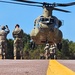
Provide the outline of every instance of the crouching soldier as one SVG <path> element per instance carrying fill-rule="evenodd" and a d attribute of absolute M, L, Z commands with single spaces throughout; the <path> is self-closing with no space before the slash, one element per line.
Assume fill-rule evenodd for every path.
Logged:
<path fill-rule="evenodd" d="M 2 59 L 6 59 L 7 49 L 7 35 L 10 31 L 7 25 L 5 26 L 1 26 L 0 35 L 0 47 L 2 54 Z"/>
<path fill-rule="evenodd" d="M 23 31 L 17 23 L 14 30 L 12 33 L 12 34 L 14 38 L 14 60 L 15 58 L 18 59 L 22 59 L 23 57 Z"/>

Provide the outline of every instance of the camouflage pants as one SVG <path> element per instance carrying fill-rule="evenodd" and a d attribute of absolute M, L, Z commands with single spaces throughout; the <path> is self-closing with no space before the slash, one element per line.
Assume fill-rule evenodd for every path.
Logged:
<path fill-rule="evenodd" d="M 49 59 L 50 55 L 50 53 L 49 49 L 46 49 L 45 52 L 45 58 L 48 59 Z"/>
<path fill-rule="evenodd" d="M 16 57 L 16 59 L 20 59 L 23 58 L 23 41 L 20 39 L 15 39 L 14 42 L 14 57 Z"/>
<path fill-rule="evenodd" d="M 7 50 L 7 42 L 5 40 L 1 40 L 3 41 L 0 41 L 0 46 L 2 57 L 2 59 L 5 59 L 6 58 Z"/>

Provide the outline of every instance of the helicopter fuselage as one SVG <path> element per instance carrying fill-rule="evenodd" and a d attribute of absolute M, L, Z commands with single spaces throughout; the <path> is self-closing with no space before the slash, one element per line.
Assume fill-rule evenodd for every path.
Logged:
<path fill-rule="evenodd" d="M 55 42 L 56 43 L 62 42 L 61 41 L 62 37 L 62 33 L 59 29 L 60 23 L 62 21 L 58 20 L 55 16 L 43 17 L 45 16 L 41 16 L 37 18 L 34 23 L 34 28 L 31 33 L 30 35 L 33 40 L 36 44 L 42 44 L 47 42 L 51 44 Z"/>

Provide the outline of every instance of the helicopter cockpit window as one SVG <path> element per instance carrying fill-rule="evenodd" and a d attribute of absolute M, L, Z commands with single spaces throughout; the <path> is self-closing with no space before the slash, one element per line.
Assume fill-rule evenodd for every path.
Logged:
<path fill-rule="evenodd" d="M 49 18 L 47 18 L 41 17 L 40 19 L 40 23 L 41 22 L 46 24 L 49 23 L 50 19 L 49 21 Z"/>
<path fill-rule="evenodd" d="M 43 22 L 44 20 L 44 18 L 40 18 L 40 21 Z"/>
<path fill-rule="evenodd" d="M 34 29 L 37 28 L 39 28 L 39 20 L 35 20 L 34 23 Z"/>
<path fill-rule="evenodd" d="M 47 18 L 43 19 L 46 21 L 49 21 L 49 19 Z"/>
<path fill-rule="evenodd" d="M 53 24 L 54 23 L 54 19 L 52 18 L 50 18 L 50 23 Z"/>
<path fill-rule="evenodd" d="M 39 22 L 41 22 L 45 24 L 53 24 L 54 23 L 54 19 L 52 18 L 47 18 L 41 17 Z"/>

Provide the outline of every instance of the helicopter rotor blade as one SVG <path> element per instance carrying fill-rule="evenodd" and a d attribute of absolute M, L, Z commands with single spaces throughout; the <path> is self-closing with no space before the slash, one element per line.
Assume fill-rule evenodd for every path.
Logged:
<path fill-rule="evenodd" d="M 71 3 L 65 3 L 65 4 L 62 4 L 62 3 L 46 3 L 46 2 L 41 3 L 43 2 L 27 1 L 27 0 L 13 0 L 13 2 L 12 1 L 0 1 L 0 2 L 3 2 L 3 3 L 20 4 L 20 5 L 36 6 L 36 7 L 50 6 L 53 7 L 54 9 L 53 10 L 58 10 L 58 11 L 67 12 L 69 13 L 71 11 L 63 10 L 63 9 L 54 8 L 54 7 L 56 7 L 56 6 L 62 6 L 65 7 L 65 6 L 72 6 L 72 5 L 75 5 L 75 2 L 71 2 Z M 14 2 L 14 1 L 18 1 L 18 2 Z M 21 3 L 21 2 L 24 2 L 24 3 Z M 39 4 L 42 4 L 42 5 L 39 5 Z M 19 3 L 20 2 L 20 3 Z"/>
<path fill-rule="evenodd" d="M 23 0 L 15 0 L 13 1 L 18 1 L 28 3 L 33 3 L 40 4 L 44 4 L 45 3 L 47 5 L 53 5 L 54 7 L 58 6 L 62 6 L 63 7 L 75 5 L 75 2 L 67 3 L 52 3 L 54 4 L 43 2 L 44 3 L 40 2 L 31 1 Z"/>
<path fill-rule="evenodd" d="M 44 3 L 40 2 L 37 2 L 33 1 L 21 0 L 14 0 L 12 1 L 17 1 L 21 2 L 30 3 L 42 4 Z"/>
<path fill-rule="evenodd" d="M 62 11 L 62 12 L 71 13 L 70 11 L 65 10 L 57 8 L 53 8 L 53 10 Z"/>
<path fill-rule="evenodd" d="M 70 2 L 72 3 L 64 3 L 66 4 L 59 3 L 55 4 L 58 6 L 62 6 L 63 7 L 75 5 L 75 2 Z"/>
<path fill-rule="evenodd" d="M 40 5 L 35 5 L 22 3 L 19 3 L 7 1 L 0 1 L 0 2 L 5 3 L 17 4 L 22 5 L 34 6 L 39 7 L 43 7 Z"/>

